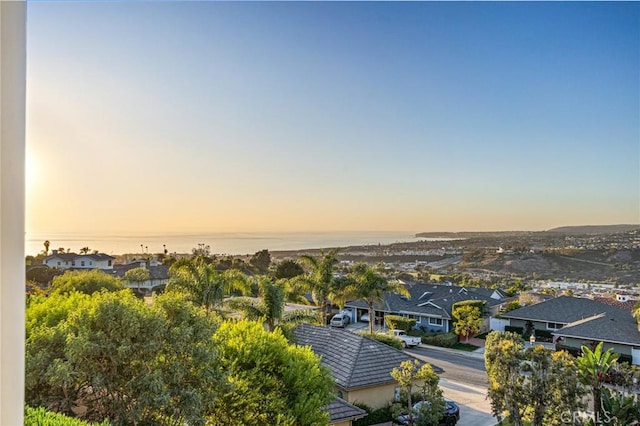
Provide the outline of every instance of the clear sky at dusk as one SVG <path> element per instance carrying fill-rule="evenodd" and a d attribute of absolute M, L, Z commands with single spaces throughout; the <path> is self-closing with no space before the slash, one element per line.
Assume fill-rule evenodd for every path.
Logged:
<path fill-rule="evenodd" d="M 411 231 L 540 230 L 564 225 L 640 223 L 640 3 L 456 3 L 356 3 L 77 2 L 29 1 L 27 23 L 27 233 L 68 232 L 300 231 L 381 230 Z"/>

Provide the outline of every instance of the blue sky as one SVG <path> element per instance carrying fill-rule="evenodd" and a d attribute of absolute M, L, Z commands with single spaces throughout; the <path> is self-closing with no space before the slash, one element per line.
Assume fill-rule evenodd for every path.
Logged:
<path fill-rule="evenodd" d="M 27 146 L 28 150 L 27 232 L 112 232 L 401 230 L 414 232 L 444 230 L 545 229 L 570 224 L 640 223 L 640 3 L 456 3 L 383 3 L 49 2 L 28 2 Z"/>

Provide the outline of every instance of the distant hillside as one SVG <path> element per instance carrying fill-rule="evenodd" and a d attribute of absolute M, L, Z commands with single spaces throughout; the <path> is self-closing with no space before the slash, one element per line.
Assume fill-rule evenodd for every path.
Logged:
<path fill-rule="evenodd" d="M 472 238 L 481 238 L 518 237 L 532 234 L 532 232 L 526 231 L 494 231 L 482 232 L 478 232 L 425 232 L 416 234 L 416 238 L 461 238 L 465 239 Z"/>
<path fill-rule="evenodd" d="M 636 230 L 640 231 L 640 224 L 620 224 L 616 225 L 601 225 L 579 226 L 567 226 L 554 228 L 546 231 L 537 232 L 529 231 L 509 231 L 467 232 L 424 232 L 416 234 L 416 238 L 461 238 L 465 239 L 476 238 L 491 238 L 520 237 L 535 234 L 539 235 L 548 234 L 574 235 L 597 234 L 614 234 L 627 232 Z"/>
<path fill-rule="evenodd" d="M 572 235 L 597 234 L 609 234 L 622 233 L 636 230 L 640 230 L 640 224 L 619 224 L 617 225 L 601 225 L 579 226 L 569 226 L 554 228 L 545 232 L 554 233 Z"/>

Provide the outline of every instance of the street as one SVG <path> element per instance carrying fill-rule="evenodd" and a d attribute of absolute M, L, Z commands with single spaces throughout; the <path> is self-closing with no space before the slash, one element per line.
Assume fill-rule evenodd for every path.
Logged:
<path fill-rule="evenodd" d="M 487 378 L 483 359 L 474 354 L 460 353 L 453 351 L 421 346 L 417 348 L 410 349 L 405 352 L 431 364 L 440 377 L 440 386 L 445 397 L 454 401 L 460 406 L 460 419 L 456 426 L 494 426 L 497 422 L 491 412 L 490 401 L 486 398 L 487 384 Z"/>

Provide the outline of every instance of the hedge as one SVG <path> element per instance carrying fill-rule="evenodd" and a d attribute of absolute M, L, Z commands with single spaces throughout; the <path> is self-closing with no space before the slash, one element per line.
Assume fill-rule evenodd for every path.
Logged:
<path fill-rule="evenodd" d="M 443 333 L 430 336 L 422 336 L 422 343 L 437 346 L 450 348 L 454 346 L 458 341 L 458 337 L 455 333 L 449 332 L 451 333 Z"/>
<path fill-rule="evenodd" d="M 537 328 L 534 332 L 535 337 L 540 340 L 543 341 L 551 342 L 553 338 L 552 332 L 551 332 L 547 330 L 537 330 Z"/>
<path fill-rule="evenodd" d="M 25 405 L 25 410 L 24 425 L 27 426 L 108 426 L 111 424 L 106 420 L 100 423 L 88 423 L 84 421 L 46 410 L 42 407 L 34 408 Z"/>
<path fill-rule="evenodd" d="M 388 406 L 374 410 L 366 405 L 361 403 L 356 402 L 352 405 L 354 405 L 365 410 L 369 414 L 365 417 L 354 421 L 352 423 L 353 426 L 364 426 L 377 425 L 379 424 L 393 421 L 393 417 L 390 406 Z"/>
<path fill-rule="evenodd" d="M 505 332 L 513 332 L 517 334 L 521 335 L 524 333 L 524 329 L 523 327 L 509 326 L 505 326 Z"/>
<path fill-rule="evenodd" d="M 398 338 L 385 334 L 379 333 L 359 332 L 358 334 L 371 339 L 385 344 L 400 350 L 404 349 L 403 348 L 403 342 Z"/>
<path fill-rule="evenodd" d="M 385 315 L 385 323 L 389 329 L 396 329 L 403 330 L 407 332 L 411 330 L 416 324 L 416 319 L 412 319 L 397 315 Z"/>

